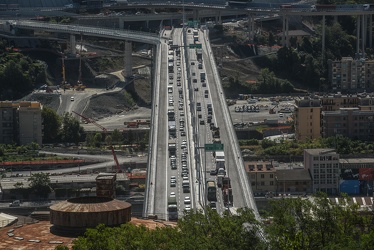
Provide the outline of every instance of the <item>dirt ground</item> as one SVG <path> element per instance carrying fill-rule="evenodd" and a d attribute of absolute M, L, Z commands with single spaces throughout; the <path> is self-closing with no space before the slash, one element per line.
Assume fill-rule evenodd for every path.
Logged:
<path fill-rule="evenodd" d="M 94 117 L 101 118 L 116 115 L 125 115 L 134 116 L 134 112 L 145 110 L 144 115 L 150 115 L 149 110 L 151 106 L 151 81 L 150 77 L 151 69 L 151 58 L 147 56 L 133 56 L 133 63 L 134 73 L 140 77 L 135 80 L 135 84 L 126 87 L 126 89 L 116 93 L 101 94 L 93 97 L 84 113 L 87 117 Z M 256 80 L 260 70 L 251 60 L 235 53 L 233 48 L 237 41 L 245 41 L 247 33 L 240 28 L 228 26 L 224 28 L 224 35 L 225 39 L 218 39 L 211 37 L 213 50 L 216 60 L 221 73 L 221 78 L 223 85 L 231 78 L 237 79 L 241 81 Z M 103 57 L 86 58 L 85 61 L 90 69 L 95 75 L 106 74 L 123 69 L 123 52 L 120 44 L 114 44 L 110 41 L 98 41 L 91 45 L 92 41 L 86 40 L 85 46 L 89 52 L 94 51 Z M 44 105 L 56 110 L 59 105 L 59 96 L 56 94 L 34 93 L 22 99 L 27 100 L 35 100 L 39 101 Z M 117 77 L 111 77 L 109 83 L 101 84 L 96 83 L 94 84 L 88 83 L 86 87 L 104 88 L 109 85 L 121 84 L 121 80 Z M 124 97 L 126 91 L 131 94 L 133 100 L 136 104 L 133 108 L 126 104 Z M 142 49 L 142 51 L 148 51 L 149 47 L 142 45 L 138 45 L 137 49 Z M 226 93 L 226 96 L 236 96 L 240 93 Z"/>

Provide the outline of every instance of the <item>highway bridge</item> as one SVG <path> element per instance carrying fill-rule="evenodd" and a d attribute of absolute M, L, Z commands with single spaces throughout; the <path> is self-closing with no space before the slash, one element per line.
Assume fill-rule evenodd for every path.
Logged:
<path fill-rule="evenodd" d="M 259 217 L 249 181 L 245 172 L 236 136 L 231 121 L 208 37 L 208 30 L 203 27 L 166 30 L 157 34 L 72 25 L 64 25 L 18 20 L 13 20 L 8 22 L 12 27 L 53 32 L 67 33 L 72 36 L 79 35 L 86 35 L 152 44 L 156 46 L 157 56 L 155 63 L 152 117 L 152 125 L 150 140 L 146 197 L 143 215 L 147 216 L 154 215 L 162 219 L 171 219 L 170 215 L 177 216 L 182 216 L 184 210 L 195 209 L 201 209 L 213 202 L 208 196 L 207 181 L 214 181 L 217 186 L 215 198 L 217 211 L 221 213 L 226 209 L 227 205 L 237 207 L 248 207 L 253 209 L 258 219 Z M 268 9 L 245 9 L 249 13 L 280 13 L 284 16 L 293 15 L 356 15 L 366 17 L 373 15 L 372 11 L 357 10 L 324 12 L 320 11 L 315 11 Z M 211 170 L 215 170 L 219 160 L 217 156 L 218 151 L 224 151 L 223 176 L 230 177 L 231 183 L 232 196 L 220 191 L 225 188 L 218 188 L 219 180 L 216 175 L 211 175 Z M 213 153 L 206 145 L 224 145 Z M 171 200 L 175 206 L 173 210 L 168 210 Z M 220 134 L 218 144 L 216 133 L 218 126 Z M 363 21 L 362 31 L 363 35 L 367 32 Z M 205 5 L 193 5 L 197 8 L 205 8 Z M 284 33 L 288 30 L 284 24 Z"/>

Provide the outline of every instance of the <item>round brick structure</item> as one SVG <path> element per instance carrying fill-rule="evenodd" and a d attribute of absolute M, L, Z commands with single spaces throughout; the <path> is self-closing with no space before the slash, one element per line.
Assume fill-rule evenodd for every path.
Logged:
<path fill-rule="evenodd" d="M 104 224 L 107 226 L 116 226 L 131 221 L 131 204 L 107 197 L 86 196 L 88 197 L 82 197 L 74 198 L 55 204 L 50 207 L 50 221 L 58 231 L 62 231 L 66 232 L 71 231 L 76 233 L 80 231 L 83 231 L 87 228 L 93 228 L 100 224 Z"/>

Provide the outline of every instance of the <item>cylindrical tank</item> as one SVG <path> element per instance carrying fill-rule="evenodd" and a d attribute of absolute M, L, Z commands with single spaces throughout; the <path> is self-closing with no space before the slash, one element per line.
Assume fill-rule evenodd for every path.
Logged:
<path fill-rule="evenodd" d="M 104 224 L 108 226 L 115 226 L 131 221 L 131 204 L 107 197 L 95 197 L 82 197 L 74 198 L 55 204 L 50 207 L 50 222 L 56 227 L 65 230 L 71 229 L 76 232 L 78 229 L 91 228 L 95 227 L 100 224 Z"/>

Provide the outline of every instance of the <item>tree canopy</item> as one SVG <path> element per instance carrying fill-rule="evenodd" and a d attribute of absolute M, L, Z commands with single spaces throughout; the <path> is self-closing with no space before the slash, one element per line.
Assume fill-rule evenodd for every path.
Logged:
<path fill-rule="evenodd" d="M 288 249 L 367 249 L 371 249 L 374 241 L 373 213 L 362 209 L 347 196 L 342 196 L 339 203 L 333 202 L 323 192 L 312 197 L 304 198 L 287 198 L 270 200 L 270 208 L 264 214 L 262 222 L 256 221 L 251 210 L 239 210 L 237 216 L 225 212 L 222 216 L 207 207 L 205 215 L 202 211 L 193 211 L 186 213 L 184 217 L 180 219 L 175 227 L 159 227 L 153 230 L 149 229 L 142 225 L 138 226 L 127 224 L 111 228 L 100 225 L 94 229 L 88 229 L 85 234 L 74 241 L 73 250 L 97 250 L 106 249 L 110 250 L 131 249 L 234 249 L 277 249 L 281 250 Z M 264 238 L 258 235 L 261 226 Z"/>
<path fill-rule="evenodd" d="M 46 197 L 51 191 L 50 182 L 50 178 L 48 173 L 47 173 L 39 172 L 41 173 L 36 173 L 31 175 L 31 176 L 28 180 L 30 183 L 30 187 L 31 189 L 34 193 L 43 197 Z"/>

